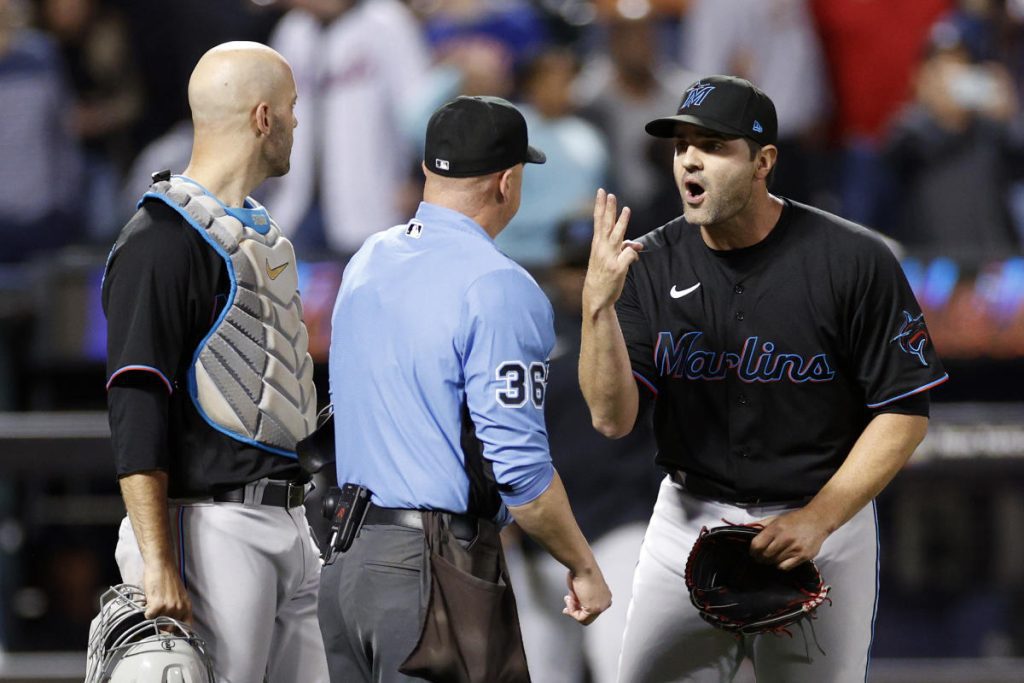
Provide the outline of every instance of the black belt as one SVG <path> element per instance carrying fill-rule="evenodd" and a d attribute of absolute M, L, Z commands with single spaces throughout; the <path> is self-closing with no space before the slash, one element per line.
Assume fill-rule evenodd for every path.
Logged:
<path fill-rule="evenodd" d="M 306 485 L 290 482 L 268 482 L 263 489 L 260 500 L 253 502 L 257 504 L 288 508 L 298 507 L 304 503 L 306 492 Z M 242 487 L 213 494 L 213 501 L 218 502 L 246 503 L 246 488 L 252 484 Z"/>
<path fill-rule="evenodd" d="M 778 505 L 801 506 L 810 501 L 813 496 L 807 496 L 800 498 L 791 498 L 785 499 L 777 497 L 751 496 L 739 496 L 704 478 L 678 470 L 671 470 L 670 479 L 689 493 L 698 498 L 743 507 L 771 506 Z"/>
<path fill-rule="evenodd" d="M 419 530 L 423 530 L 422 510 L 414 509 L 390 508 L 381 507 L 371 504 L 366 514 L 363 526 L 378 525 L 395 525 Z M 450 522 L 449 526 L 454 536 L 460 540 L 470 541 L 476 537 L 478 530 L 478 518 L 469 515 L 452 513 L 445 513 L 450 515 Z"/>

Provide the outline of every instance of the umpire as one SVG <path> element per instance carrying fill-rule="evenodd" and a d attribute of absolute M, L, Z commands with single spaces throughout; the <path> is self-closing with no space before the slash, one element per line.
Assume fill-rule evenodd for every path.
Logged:
<path fill-rule="evenodd" d="M 330 388 L 335 409 L 338 482 L 368 487 L 373 497 L 362 528 L 350 549 L 324 569 L 319 609 L 332 681 L 412 681 L 398 670 L 418 642 L 423 618 L 421 571 L 424 566 L 424 511 L 446 511 L 453 534 L 464 546 L 482 537 L 496 540 L 496 529 L 513 519 L 569 570 L 565 613 L 586 625 L 610 605 L 611 594 L 571 511 L 562 484 L 551 462 L 543 417 L 549 354 L 554 344 L 552 307 L 533 279 L 495 247 L 493 240 L 519 210 L 524 163 L 544 163 L 545 155 L 528 145 L 525 119 L 510 103 L 494 97 L 461 97 L 442 106 L 429 120 L 426 136 L 424 198 L 413 220 L 370 237 L 348 264 L 334 312 L 330 365 Z M 490 640 L 491 632 L 480 634 L 480 645 Z"/>

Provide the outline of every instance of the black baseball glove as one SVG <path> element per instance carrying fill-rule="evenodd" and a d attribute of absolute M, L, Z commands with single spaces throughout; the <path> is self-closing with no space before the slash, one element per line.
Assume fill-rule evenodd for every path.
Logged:
<path fill-rule="evenodd" d="M 691 600 L 703 619 L 715 626 L 731 632 L 745 635 L 769 632 L 785 632 L 787 627 L 808 616 L 828 598 L 829 586 L 825 585 L 815 563 L 808 561 L 788 571 L 755 560 L 750 553 L 751 540 L 762 530 L 760 526 L 728 525 L 702 529 L 687 561 L 685 579 Z"/>

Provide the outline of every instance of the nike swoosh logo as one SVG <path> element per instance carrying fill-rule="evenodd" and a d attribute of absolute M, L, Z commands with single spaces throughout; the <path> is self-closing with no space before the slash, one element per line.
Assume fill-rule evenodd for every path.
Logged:
<path fill-rule="evenodd" d="M 671 287 L 670 294 L 672 298 L 679 298 L 684 297 L 688 295 L 697 290 L 700 286 L 700 281 L 698 283 L 686 289 L 682 290 L 677 290 L 675 286 Z"/>
<path fill-rule="evenodd" d="M 266 271 L 271 280 L 276 280 L 279 275 L 286 269 L 290 262 L 286 262 L 279 266 L 272 268 L 269 264 L 269 260 L 266 260 Z"/>

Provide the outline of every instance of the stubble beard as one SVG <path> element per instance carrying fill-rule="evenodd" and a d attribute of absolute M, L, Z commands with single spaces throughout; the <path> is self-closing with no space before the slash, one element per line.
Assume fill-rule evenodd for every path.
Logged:
<path fill-rule="evenodd" d="M 690 225 L 705 226 L 713 226 L 728 220 L 739 214 L 749 202 L 752 191 L 749 187 L 745 193 L 742 187 L 730 186 L 726 183 L 721 185 L 724 189 L 717 191 L 712 195 L 708 188 L 705 188 L 705 200 L 699 207 L 692 207 L 683 200 L 683 217 Z M 683 190 L 679 190 L 682 198 Z"/>
<path fill-rule="evenodd" d="M 282 149 L 278 150 L 274 150 L 274 152 L 268 159 L 268 177 L 280 177 L 286 175 L 290 169 L 291 142 L 289 141 L 287 145 L 282 145 Z"/>

